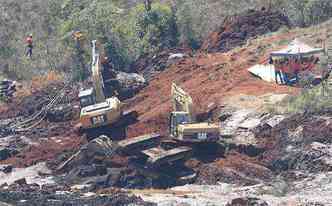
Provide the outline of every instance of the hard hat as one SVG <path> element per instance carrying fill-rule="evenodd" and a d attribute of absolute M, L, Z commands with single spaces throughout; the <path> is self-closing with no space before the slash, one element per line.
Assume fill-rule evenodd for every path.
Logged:
<path fill-rule="evenodd" d="M 28 36 L 32 37 L 34 35 L 32 33 Z"/>

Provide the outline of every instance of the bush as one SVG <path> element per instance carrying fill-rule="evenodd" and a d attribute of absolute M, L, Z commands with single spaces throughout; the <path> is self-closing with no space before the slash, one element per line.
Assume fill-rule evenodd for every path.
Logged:
<path fill-rule="evenodd" d="M 178 33 L 177 29 L 176 20 L 171 8 L 168 5 L 159 3 L 153 3 L 151 11 L 146 11 L 143 4 L 139 4 L 131 9 L 128 15 L 125 16 L 116 26 L 114 30 L 116 36 L 120 39 L 121 45 L 125 47 L 128 52 L 128 56 L 133 60 L 142 55 L 148 53 L 152 53 L 162 49 L 175 47 L 178 42 Z"/>
<path fill-rule="evenodd" d="M 297 96 L 290 98 L 287 103 L 288 109 L 287 113 L 288 112 L 293 113 L 320 113 L 329 111 L 330 113 L 332 110 L 332 89 L 330 88 L 326 88 L 321 85 L 311 89 L 305 89 Z"/>
<path fill-rule="evenodd" d="M 293 1 L 287 0 L 270 0 L 265 2 L 265 5 L 270 6 L 274 9 L 282 10 L 291 20 L 294 26 L 298 26 L 303 27 L 311 25 L 320 23 L 332 17 L 332 2 L 329 0 L 291 0 Z"/>
<path fill-rule="evenodd" d="M 177 31 L 176 22 L 171 8 L 165 4 L 156 3 L 152 5 L 151 11 L 147 12 L 143 4 L 140 4 L 127 10 L 119 9 L 118 4 L 104 0 L 95 0 L 88 3 L 66 4 L 63 7 L 61 24 L 58 29 L 63 37 L 65 44 L 73 48 L 74 46 L 70 33 L 75 30 L 79 30 L 86 34 L 86 40 L 98 39 L 105 51 L 105 55 L 109 56 L 115 68 L 120 70 L 125 68 L 140 55 L 147 53 L 154 52 L 160 49 L 173 47 L 177 45 Z M 90 62 L 90 49 L 87 43 L 84 48 L 86 55 L 85 63 Z"/>

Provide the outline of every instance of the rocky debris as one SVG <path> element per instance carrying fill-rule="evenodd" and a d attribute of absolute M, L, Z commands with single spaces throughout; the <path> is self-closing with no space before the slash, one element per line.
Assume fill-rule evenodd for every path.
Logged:
<path fill-rule="evenodd" d="M 233 112 L 229 111 L 224 114 L 223 110 L 219 119 L 223 119 L 222 123 L 221 132 L 221 137 L 224 138 L 229 139 L 230 143 L 237 145 L 257 145 L 256 133 L 257 129 L 262 125 L 267 117 L 267 115 L 263 113 L 257 113 L 256 111 L 247 109 L 243 109 L 241 110 L 237 110 Z"/>
<path fill-rule="evenodd" d="M 35 165 L 30 167 L 24 168 L 13 168 L 11 172 L 7 174 L 5 173 L 0 173 L 0 185 L 6 184 L 8 185 L 17 184 L 15 183 L 24 184 L 26 183 L 31 184 L 35 184 L 42 185 L 47 184 L 54 183 L 53 178 L 54 177 L 50 176 L 51 172 L 47 167 L 45 163 L 39 163 Z"/>
<path fill-rule="evenodd" d="M 249 197 L 245 197 L 243 198 L 238 198 L 234 199 L 229 203 L 225 206 L 268 206 L 267 202 L 259 199 L 260 198 Z"/>
<path fill-rule="evenodd" d="M 110 138 L 106 136 L 101 136 L 93 140 L 82 146 L 81 147 L 79 151 L 74 154 L 61 164 L 58 166 L 57 171 L 69 171 L 74 168 L 79 166 L 92 164 L 93 162 L 100 161 L 108 157 L 111 157 L 113 153 L 114 153 L 116 148 L 115 144 L 113 144 Z"/>
<path fill-rule="evenodd" d="M 244 45 L 248 39 L 272 32 L 274 32 L 284 26 L 290 26 L 288 18 L 279 12 L 273 12 L 268 10 L 262 11 L 256 11 L 250 10 L 243 14 L 226 18 L 224 22 L 220 28 L 216 31 L 211 34 L 203 43 L 201 49 L 210 52 L 226 52 L 236 47 Z"/>
<path fill-rule="evenodd" d="M 0 138 L 2 138 L 15 134 L 15 131 L 11 126 L 20 121 L 23 121 L 24 118 L 20 117 L 14 117 L 16 118 L 11 118 L 1 119 L 0 122 Z"/>
<path fill-rule="evenodd" d="M 157 204 L 155 204 L 143 201 L 142 199 L 132 195 L 129 195 L 123 192 L 119 191 L 109 194 L 102 195 L 98 195 L 93 193 L 73 193 L 67 190 L 67 188 L 62 188 L 63 190 L 54 191 L 43 188 L 38 187 L 35 185 L 26 185 L 24 186 L 15 186 L 0 190 L 0 201 L 20 206 L 30 206 L 32 205 L 37 206 L 52 205 L 56 206 L 71 205 L 80 205 L 93 206 L 97 205 L 104 206 L 108 205 L 117 206 L 125 206 L 129 205 L 142 206 L 153 206 Z"/>
<path fill-rule="evenodd" d="M 89 173 L 88 175 L 86 170 L 90 169 L 92 171 L 90 167 L 84 166 L 86 167 L 81 167 L 71 171 L 66 175 L 63 181 L 69 184 L 73 184 L 80 185 L 84 186 L 82 191 L 93 192 L 102 189 L 116 187 L 114 188 L 137 189 L 143 189 L 153 187 L 159 188 L 161 183 L 157 181 L 154 186 L 152 179 L 142 174 L 136 170 L 131 168 L 107 168 L 105 173 Z"/>
<path fill-rule="evenodd" d="M 61 105 L 56 105 L 56 106 L 52 108 L 47 111 L 47 117 L 48 121 L 53 122 L 64 122 L 69 121 L 73 119 L 74 113 L 73 105 L 69 104 L 59 104 Z"/>
<path fill-rule="evenodd" d="M 235 184 L 235 183 L 243 185 L 254 185 L 258 183 L 257 181 L 248 177 L 245 177 L 245 175 L 233 169 L 229 168 L 221 168 L 217 165 L 205 164 L 206 165 L 202 165 L 199 169 L 200 172 L 196 182 L 194 183 L 201 185 L 216 185 L 221 182 L 226 183 L 231 183 Z"/>
<path fill-rule="evenodd" d="M 5 160 L 19 153 L 15 148 L 7 147 L 0 147 L 0 160 Z"/>
<path fill-rule="evenodd" d="M 282 181 L 275 181 L 265 184 L 259 184 L 251 186 L 238 186 L 231 184 L 220 183 L 217 185 L 188 185 L 176 187 L 163 191 L 150 191 L 143 193 L 139 191 L 133 193 L 138 195 L 147 201 L 155 202 L 163 206 L 175 206 L 183 204 L 191 206 L 202 205 L 224 205 L 231 204 L 234 199 L 238 203 L 249 203 L 251 202 L 266 205 L 315 205 L 330 205 L 332 200 L 331 191 L 332 175 L 330 171 L 326 173 L 313 174 L 306 178 L 294 182 Z"/>
<path fill-rule="evenodd" d="M 147 85 L 147 82 L 144 77 L 136 73 L 131 73 L 119 72 L 116 77 L 116 79 L 118 82 L 118 87 L 120 87 L 116 89 L 119 94 L 119 96 L 121 100 L 130 98 L 134 96 L 136 94 L 143 88 Z"/>
<path fill-rule="evenodd" d="M 121 156 L 117 149 L 118 148 L 118 144 L 111 142 L 109 138 L 105 136 L 101 136 L 85 145 L 78 152 L 61 164 L 58 168 L 58 172 L 66 172 L 64 179 L 65 183 L 89 185 L 89 189 L 93 191 L 97 189 L 111 187 L 115 187 L 135 189 L 141 189 L 153 187 L 159 188 L 163 188 L 181 184 L 185 184 L 192 181 L 188 180 L 194 172 L 191 173 L 179 166 L 164 166 L 159 169 L 151 169 L 145 168 L 144 163 L 141 166 L 141 161 L 144 161 L 139 155 L 131 157 L 124 156 L 123 158 L 132 158 L 130 160 L 122 162 L 125 166 L 117 168 L 115 164 L 111 161 Z"/>
<path fill-rule="evenodd" d="M 13 166 L 9 164 L 7 165 L 0 165 L 0 171 L 4 173 L 8 173 L 12 172 L 13 168 Z"/>
<path fill-rule="evenodd" d="M 147 85 L 147 82 L 144 77 L 136 73 L 129 73 L 111 70 L 112 71 L 112 75 L 106 75 L 107 77 L 103 76 L 104 84 L 104 92 L 107 97 L 111 97 L 111 96 L 115 95 L 122 101 L 123 101 L 132 97 L 136 94 Z"/>
<path fill-rule="evenodd" d="M 51 101 L 51 97 L 53 97 L 64 87 L 64 83 L 51 83 L 51 84 L 44 88 L 40 90 L 33 91 L 32 95 L 27 96 L 22 99 L 14 99 L 12 103 L 9 104 L 10 111 L 9 111 L 2 115 L 5 115 L 10 118 L 20 116 L 28 116 L 33 114 L 38 111 L 39 111 Z M 66 92 L 66 101 L 71 102 L 69 101 L 75 98 L 76 98 L 74 93 L 76 92 L 72 91 L 71 92 L 71 88 L 67 88 L 65 92 Z"/>
<path fill-rule="evenodd" d="M 294 152 L 288 152 L 292 155 L 288 155 L 289 159 L 285 158 L 283 163 L 284 164 L 288 163 L 287 164 L 288 168 L 300 170 L 312 173 L 316 173 L 324 171 L 331 171 L 332 169 L 332 145 L 330 144 L 328 145 L 316 142 L 312 142 L 307 148 L 297 149 L 293 148 Z"/>
<path fill-rule="evenodd" d="M 1 81 L 0 82 L 0 97 L 12 97 L 16 91 L 16 82 L 11 80 L 3 80 Z"/>
<path fill-rule="evenodd" d="M 269 169 L 263 166 L 242 154 L 232 153 L 227 154 L 225 159 L 219 160 L 215 162 L 202 164 L 195 169 L 198 170 L 198 177 L 195 183 L 202 185 L 216 185 L 222 183 L 226 183 L 240 185 L 254 185 L 259 184 L 265 182 L 270 182 L 273 178 L 273 172 Z"/>
<path fill-rule="evenodd" d="M 17 184 L 21 186 L 23 185 L 27 185 L 27 182 L 25 178 L 21 178 L 21 179 L 16 180 L 15 179 L 14 184 Z"/>
<path fill-rule="evenodd" d="M 276 126 L 265 135 L 261 140 L 261 144 L 264 144 L 267 149 L 259 158 L 274 171 L 285 173 L 293 171 L 291 170 L 302 171 L 305 173 L 314 173 L 331 170 L 331 164 L 330 160 L 331 156 L 331 140 L 329 132 L 331 128 L 330 122 L 332 118 L 324 116 L 308 116 L 301 114 L 299 115 L 295 115 L 285 118 Z"/>
<path fill-rule="evenodd" d="M 156 74 L 162 71 L 163 71 L 172 64 L 176 63 L 180 61 L 188 56 L 185 51 L 185 49 L 179 49 L 177 50 L 165 50 L 158 53 L 148 54 L 142 56 L 135 62 L 131 65 L 131 71 L 134 71 L 143 75 L 144 78 L 148 81 Z"/>

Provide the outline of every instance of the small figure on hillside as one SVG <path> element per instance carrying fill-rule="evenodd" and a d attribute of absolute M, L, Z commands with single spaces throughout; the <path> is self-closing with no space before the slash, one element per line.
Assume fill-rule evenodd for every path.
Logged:
<path fill-rule="evenodd" d="M 30 57 L 31 59 L 33 47 L 33 43 L 32 34 L 30 34 L 26 39 L 27 49 L 26 56 Z"/>
<path fill-rule="evenodd" d="M 279 84 L 278 78 L 280 80 L 280 84 L 284 84 L 285 83 L 282 73 L 282 65 L 280 61 L 281 60 L 278 60 L 274 62 L 275 70 L 275 78 L 276 84 Z"/>
<path fill-rule="evenodd" d="M 147 12 L 151 11 L 151 10 L 152 6 L 151 8 L 152 0 L 145 0 L 145 8 Z"/>

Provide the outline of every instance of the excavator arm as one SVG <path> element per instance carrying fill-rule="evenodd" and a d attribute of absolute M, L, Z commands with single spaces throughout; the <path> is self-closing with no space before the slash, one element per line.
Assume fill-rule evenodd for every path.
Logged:
<path fill-rule="evenodd" d="M 92 74 L 92 78 L 94 90 L 95 90 L 96 100 L 97 103 L 105 102 L 106 99 L 104 93 L 104 84 L 101 71 L 100 59 L 100 55 L 96 47 L 96 40 L 93 40 L 92 43 L 92 68 L 91 66 Z"/>
<path fill-rule="evenodd" d="M 189 116 L 191 121 L 193 121 L 194 117 L 193 116 L 193 110 L 192 112 L 193 102 L 191 96 L 185 92 L 182 88 L 178 87 L 175 83 L 172 83 L 171 93 L 173 106 L 173 112 L 184 112 L 188 113 Z"/>

